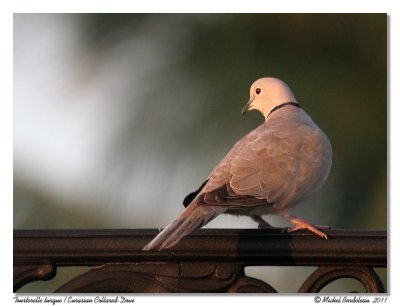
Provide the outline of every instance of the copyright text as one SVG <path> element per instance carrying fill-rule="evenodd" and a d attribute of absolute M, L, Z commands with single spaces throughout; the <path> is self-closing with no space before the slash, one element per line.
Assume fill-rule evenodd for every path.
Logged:
<path fill-rule="evenodd" d="M 382 303 L 386 303 L 387 301 L 387 297 L 374 297 L 352 296 L 350 297 L 346 296 L 315 296 L 314 298 L 314 302 L 317 303 L 329 303 L 335 304 L 339 303 L 346 304 L 367 304 L 371 303 L 375 304 Z"/>

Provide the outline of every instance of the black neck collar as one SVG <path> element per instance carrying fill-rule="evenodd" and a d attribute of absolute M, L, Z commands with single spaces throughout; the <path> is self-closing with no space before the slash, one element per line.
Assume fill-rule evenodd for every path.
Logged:
<path fill-rule="evenodd" d="M 297 106 L 295 107 L 301 108 L 301 107 L 298 103 L 292 102 L 286 102 L 274 107 L 270 112 L 267 117 L 272 113 L 277 110 L 285 106 L 290 105 Z"/>

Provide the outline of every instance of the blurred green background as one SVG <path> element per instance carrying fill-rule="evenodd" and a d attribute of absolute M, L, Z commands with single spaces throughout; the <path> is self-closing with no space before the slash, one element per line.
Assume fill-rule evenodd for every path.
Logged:
<path fill-rule="evenodd" d="M 386 14 L 14 14 L 14 229 L 91 228 L 162 228 L 184 208 L 181 203 L 184 196 L 198 187 L 237 140 L 262 122 L 262 116 L 254 111 L 242 118 L 240 111 L 247 100 L 251 83 L 259 77 L 272 76 L 282 79 L 290 86 L 298 101 L 330 138 L 333 149 L 332 171 L 325 186 L 314 196 L 297 207 L 293 213 L 313 223 L 348 229 L 387 229 L 387 18 Z M 267 280 L 281 292 L 295 291 L 310 272 L 309 268 L 247 268 L 247 273 Z M 37 282 L 23 287 L 19 292 L 49 292 L 81 270 L 64 269 L 63 275 L 50 282 Z M 257 227 L 254 222 L 245 217 L 221 216 L 210 223 L 207 227 Z M 341 292 L 348 284 L 344 281 L 330 288 L 331 292 Z M 266 218 L 276 225 L 288 225 L 273 215 Z M 299 284 L 294 279 L 294 270 Z"/>

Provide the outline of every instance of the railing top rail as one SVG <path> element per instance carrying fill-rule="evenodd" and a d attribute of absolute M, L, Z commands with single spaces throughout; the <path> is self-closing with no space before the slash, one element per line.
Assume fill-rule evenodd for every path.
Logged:
<path fill-rule="evenodd" d="M 202 229 L 185 238 L 175 247 L 170 250 L 159 252 L 155 251 L 147 252 L 142 251 L 143 246 L 153 238 L 159 231 L 155 229 L 112 229 L 108 230 L 14 230 L 14 264 L 33 264 L 50 260 L 58 266 L 83 265 L 96 265 L 109 263 L 140 262 L 233 262 L 245 265 L 281 265 L 296 266 L 347 265 L 356 266 L 387 267 L 387 231 L 347 230 L 331 230 L 327 232 L 330 238 L 326 240 L 307 232 L 286 233 L 279 229 Z"/>

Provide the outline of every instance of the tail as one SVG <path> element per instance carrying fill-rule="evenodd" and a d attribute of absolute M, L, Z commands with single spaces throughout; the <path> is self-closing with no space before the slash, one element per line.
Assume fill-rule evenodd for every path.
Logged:
<path fill-rule="evenodd" d="M 192 203 L 173 221 L 167 226 L 149 243 L 142 249 L 145 251 L 153 250 L 155 249 L 160 250 L 173 247 L 175 245 L 184 237 L 188 235 L 198 228 L 199 228 L 206 224 L 217 216 L 225 211 L 227 209 L 220 206 L 206 206 L 195 203 Z"/>

